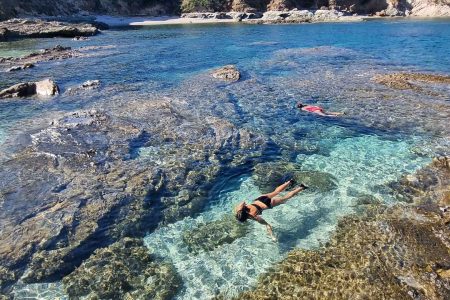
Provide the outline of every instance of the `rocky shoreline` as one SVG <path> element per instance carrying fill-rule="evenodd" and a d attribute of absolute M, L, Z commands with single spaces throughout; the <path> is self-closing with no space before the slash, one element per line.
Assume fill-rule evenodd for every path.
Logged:
<path fill-rule="evenodd" d="M 218 20 L 227 19 L 232 19 L 236 21 L 251 24 L 271 24 L 294 23 L 305 23 L 328 22 L 339 22 L 362 21 L 365 19 L 361 16 L 354 15 L 340 11 L 324 9 L 322 10 L 299 10 L 295 9 L 290 11 L 268 11 L 263 13 L 253 12 L 245 13 L 247 12 L 229 12 L 207 13 L 185 13 L 181 15 L 181 18 L 195 19 L 214 19 Z"/>

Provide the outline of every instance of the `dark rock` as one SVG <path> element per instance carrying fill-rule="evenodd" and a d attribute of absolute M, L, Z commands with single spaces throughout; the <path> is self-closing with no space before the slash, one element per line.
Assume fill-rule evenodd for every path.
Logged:
<path fill-rule="evenodd" d="M 223 219 L 203 224 L 184 233 L 183 236 L 183 240 L 190 252 L 194 253 L 198 253 L 202 251 L 211 251 L 224 244 L 229 244 L 237 239 L 246 235 L 249 231 L 248 224 L 241 224 L 235 220 L 233 216 L 227 214 Z"/>
<path fill-rule="evenodd" d="M 9 31 L 8 30 L 7 28 L 0 28 L 0 41 L 6 41 L 8 36 Z"/>
<path fill-rule="evenodd" d="M 8 68 L 8 72 L 12 72 L 26 69 L 33 68 L 35 67 L 35 65 L 31 63 L 27 63 L 21 66 L 19 66 L 11 67 L 9 70 Z"/>
<path fill-rule="evenodd" d="M 49 79 L 48 79 L 37 82 L 20 83 L 10 87 L 1 91 L 0 92 L 0 99 L 20 97 L 26 97 L 34 95 L 47 96 L 53 96 L 59 93 L 59 89 L 55 82 Z"/>
<path fill-rule="evenodd" d="M 253 155 L 259 156 L 266 141 L 244 129 L 238 129 L 225 120 L 207 116 L 201 119 L 187 108 L 180 108 L 169 100 L 154 101 L 130 101 L 114 111 L 115 117 L 96 111 L 84 111 L 67 114 L 55 120 L 48 127 L 32 132 L 14 156 L 0 165 L 0 196 L 2 208 L 0 214 L 0 264 L 17 278 L 27 269 L 22 280 L 27 283 L 58 279 L 71 272 L 97 248 L 106 246 L 126 236 L 140 236 L 162 223 L 175 221 L 185 216 L 193 214 L 201 208 L 214 181 L 221 173 L 244 163 Z M 150 156 L 140 153 L 142 149 L 159 149 Z"/>
<path fill-rule="evenodd" d="M 98 34 L 99 30 L 94 26 L 90 24 L 75 24 L 52 21 L 54 22 L 49 22 L 37 19 L 11 19 L 11 20 L 0 22 L 0 28 L 8 28 L 8 38 L 35 38 L 66 37 L 87 36 L 92 36 Z"/>
<path fill-rule="evenodd" d="M 290 179 L 294 179 L 298 184 L 303 183 L 310 187 L 310 191 L 326 192 L 337 188 L 337 180 L 330 174 L 324 172 L 300 170 L 297 165 L 287 162 L 276 162 L 272 163 L 263 163 L 255 166 L 253 174 L 253 178 L 256 184 L 262 193 L 267 193 L 273 191 L 278 186 Z"/>
<path fill-rule="evenodd" d="M 181 279 L 171 264 L 156 261 L 149 255 L 148 250 L 143 244 L 142 240 L 138 239 L 125 238 L 104 249 L 96 250 L 92 256 L 73 272 L 64 278 L 63 281 L 67 294 L 72 298 L 87 297 L 91 299 L 172 299 L 176 294 L 182 285 Z"/>
<path fill-rule="evenodd" d="M 238 81 L 240 78 L 240 73 L 236 66 L 232 65 L 228 65 L 221 68 L 217 69 L 212 72 L 212 76 L 217 79 L 220 79 L 228 81 Z"/>

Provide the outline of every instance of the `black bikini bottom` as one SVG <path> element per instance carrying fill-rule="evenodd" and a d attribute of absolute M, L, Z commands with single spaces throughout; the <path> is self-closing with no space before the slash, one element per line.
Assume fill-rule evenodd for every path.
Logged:
<path fill-rule="evenodd" d="M 255 200 L 255 201 L 259 201 L 265 204 L 269 209 L 272 208 L 271 202 L 271 198 L 270 198 L 267 196 L 261 196 L 256 199 Z M 252 204 L 256 206 L 258 205 Z"/>

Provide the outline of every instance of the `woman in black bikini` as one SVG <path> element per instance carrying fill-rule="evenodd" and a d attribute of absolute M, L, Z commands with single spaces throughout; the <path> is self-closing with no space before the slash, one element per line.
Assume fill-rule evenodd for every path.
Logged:
<path fill-rule="evenodd" d="M 254 220 L 266 226 L 268 232 L 272 239 L 272 240 L 276 241 L 275 237 L 272 230 L 272 226 L 268 223 L 261 217 L 262 211 L 266 209 L 270 209 L 274 207 L 284 203 L 291 198 L 301 191 L 306 189 L 307 187 L 303 184 L 286 194 L 285 196 L 275 197 L 284 190 L 291 184 L 293 183 L 293 179 L 277 187 L 273 192 L 266 194 L 262 195 L 253 201 L 253 203 L 249 204 L 242 202 L 235 207 L 235 215 L 237 220 L 241 222 L 245 222 L 249 218 Z"/>

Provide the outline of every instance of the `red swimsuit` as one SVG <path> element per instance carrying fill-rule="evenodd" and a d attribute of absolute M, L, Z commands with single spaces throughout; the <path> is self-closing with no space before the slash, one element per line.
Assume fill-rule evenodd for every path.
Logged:
<path fill-rule="evenodd" d="M 308 105 L 304 107 L 303 106 L 303 110 L 305 110 L 309 112 L 323 112 L 323 109 L 322 108 L 317 106 L 312 106 Z"/>

